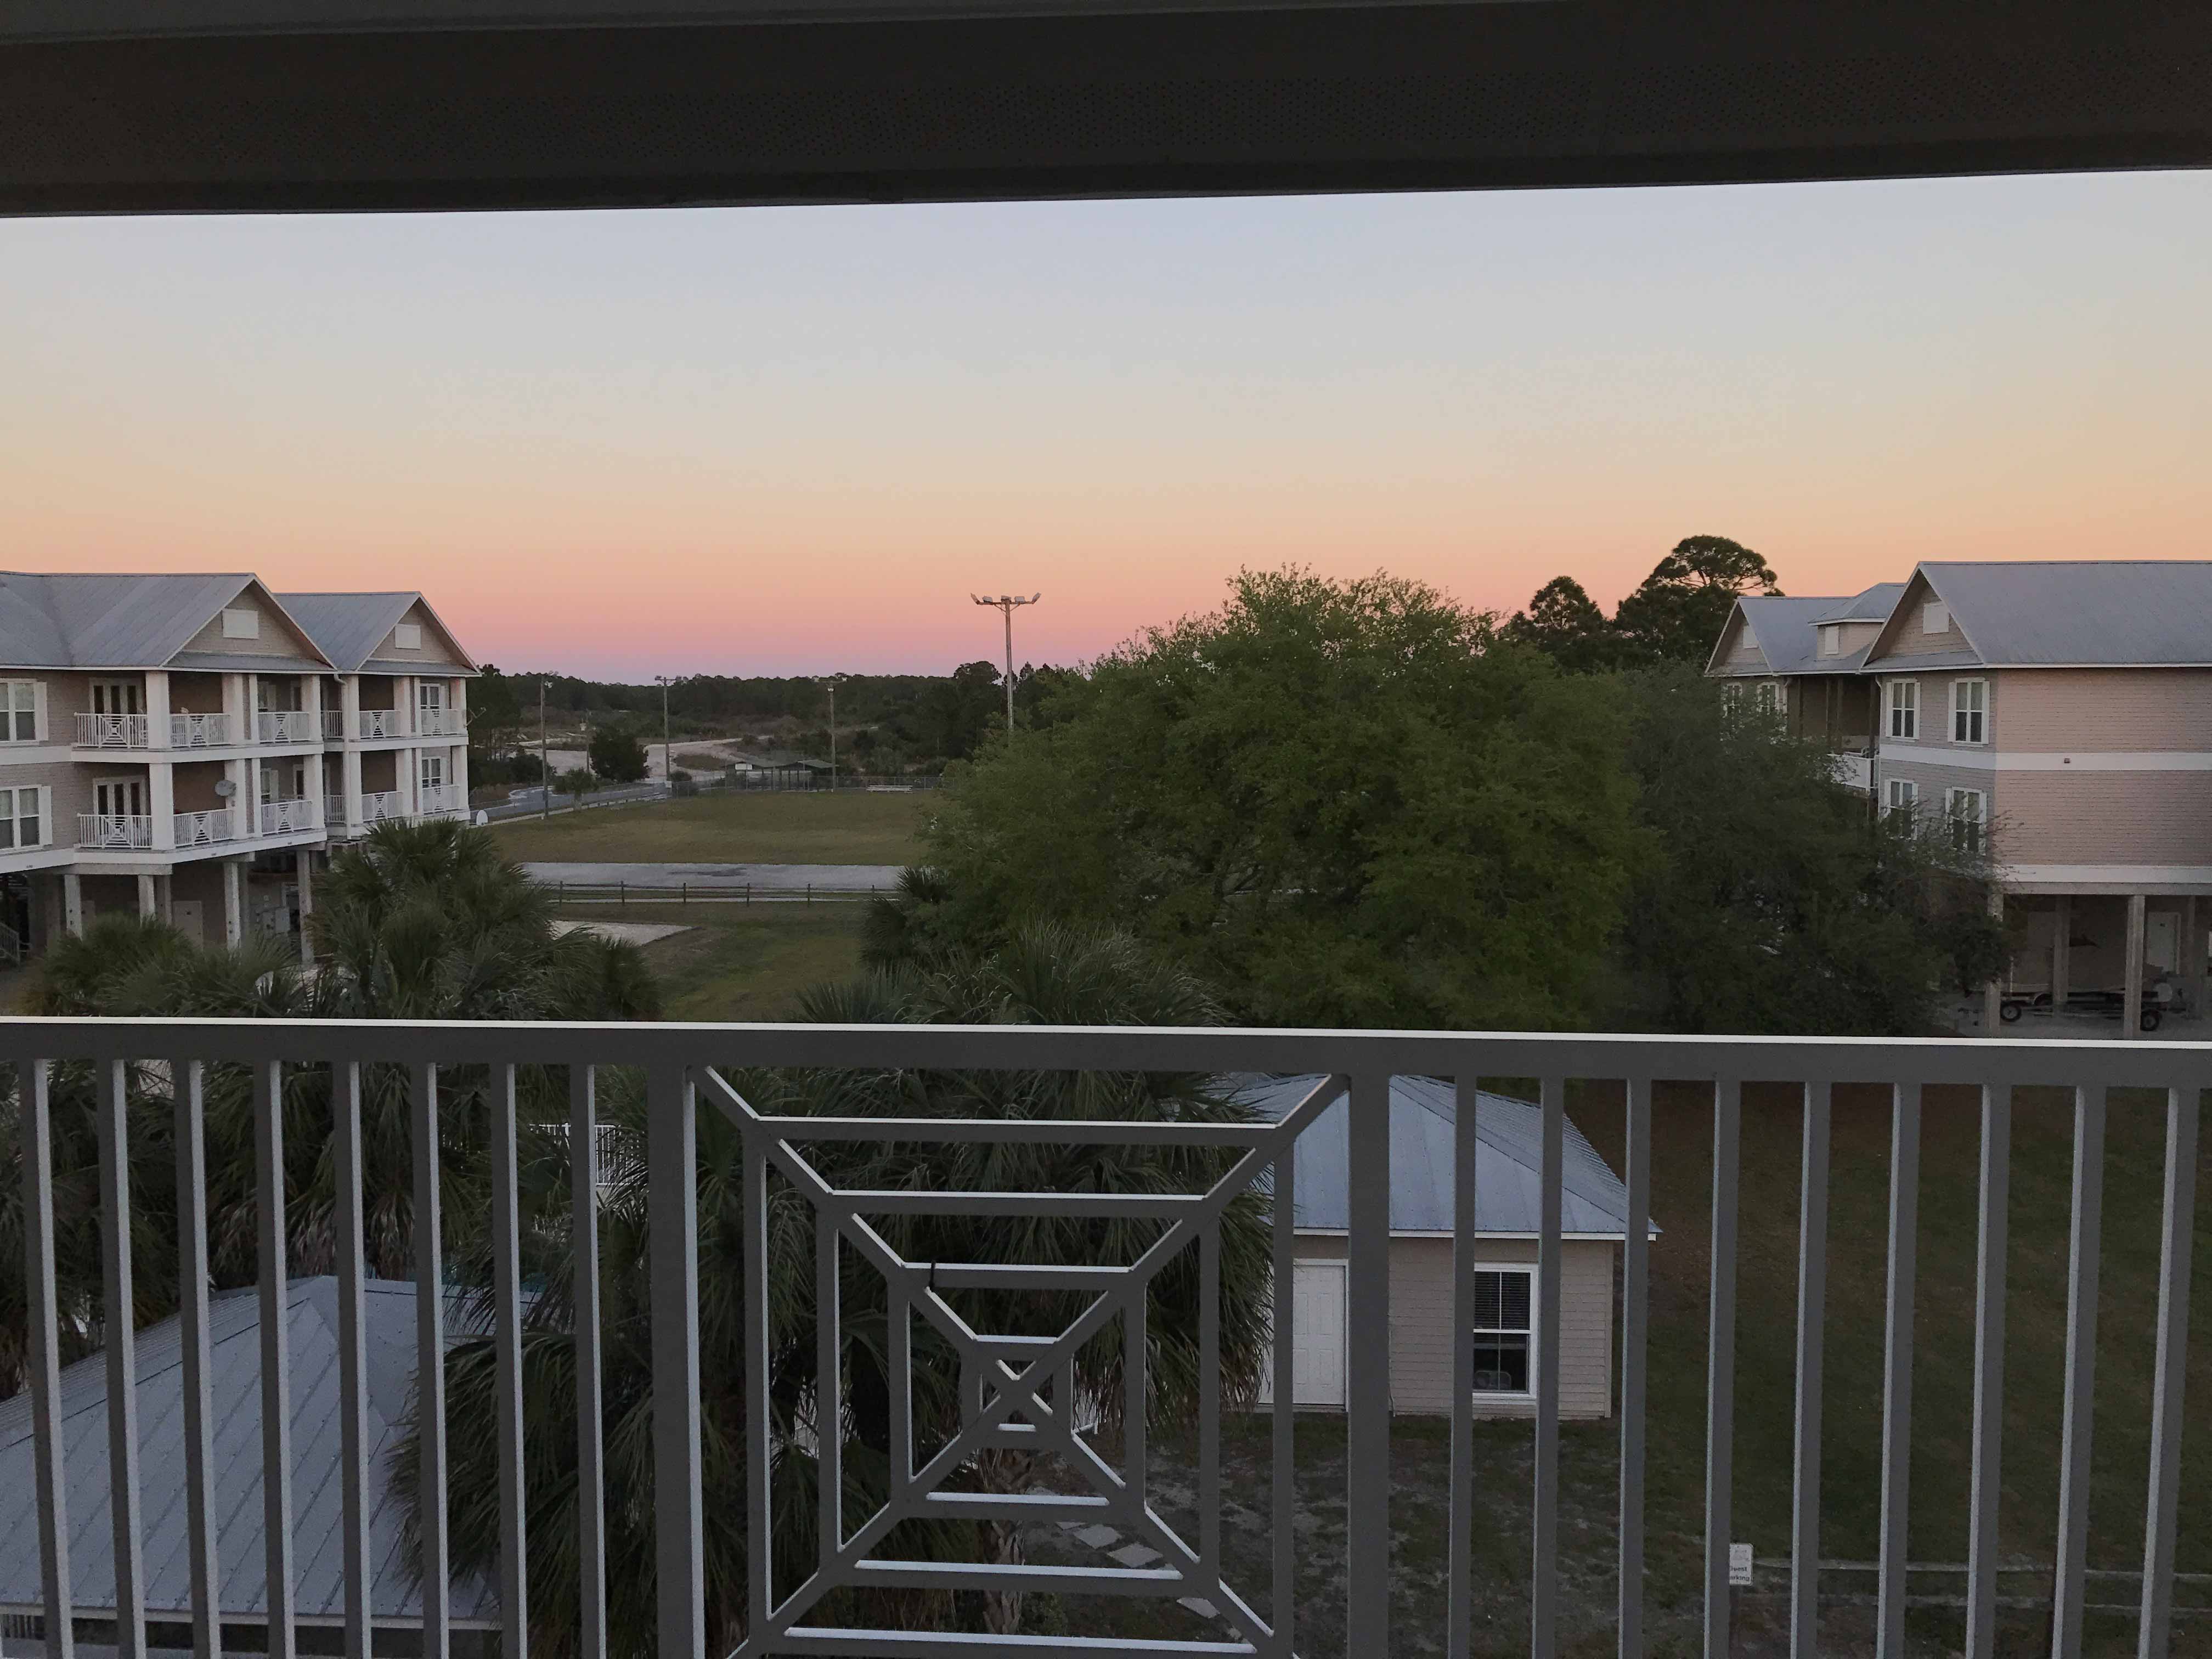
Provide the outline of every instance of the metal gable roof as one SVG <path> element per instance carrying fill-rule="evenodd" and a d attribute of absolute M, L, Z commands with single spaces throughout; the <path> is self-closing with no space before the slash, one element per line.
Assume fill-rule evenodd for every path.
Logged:
<path fill-rule="evenodd" d="M 325 592 L 287 593 L 278 598 L 341 672 L 356 673 L 367 669 L 404 673 L 422 672 L 426 666 L 466 673 L 475 672 L 473 662 L 423 595 L 418 592 L 349 593 Z M 458 668 L 400 659 L 383 660 L 374 656 L 410 609 L 418 605 L 463 660 Z"/>
<path fill-rule="evenodd" d="M 290 1356 L 296 1606 L 304 1618 L 336 1617 L 346 1607 L 338 1510 L 343 1489 L 335 1279 L 294 1279 L 287 1305 Z M 265 1536 L 263 1524 L 258 1293 L 252 1288 L 216 1296 L 210 1304 L 210 1373 L 221 1605 L 227 1616 L 250 1621 L 266 1613 Z M 189 1617 L 191 1603 L 179 1322 L 173 1316 L 137 1334 L 143 1526 L 149 1614 Z M 386 1457 L 398 1441 L 414 1372 L 416 1294 L 413 1284 L 370 1280 L 365 1295 L 373 1614 L 379 1619 L 420 1619 L 420 1601 L 401 1552 L 401 1504 L 389 1487 Z M 64 1370 L 60 1399 L 76 1606 L 83 1613 L 113 1608 L 115 1587 L 109 1496 L 106 1359 L 97 1353 Z M 36 1612 L 42 1603 L 29 1395 L 0 1402 L 0 1607 Z M 475 1579 L 454 1581 L 454 1617 L 476 1623 L 497 1617 L 496 1591 Z M 449 1340 L 463 1340 L 470 1328 L 459 1297 L 449 1300 Z"/>
<path fill-rule="evenodd" d="M 23 666 L 156 667 L 164 664 L 254 579 L 249 574 L 103 574 L 7 573 L 0 580 L 0 661 Z"/>
<path fill-rule="evenodd" d="M 1397 1077 L 1391 1085 L 1390 1226 L 1393 1232 L 1449 1233 L 1454 1230 L 1455 1127 L 1457 1091 L 1453 1085 L 1425 1077 Z M 1477 1227 L 1485 1235 L 1534 1235 L 1540 1230 L 1541 1115 L 1539 1106 L 1487 1091 L 1476 1091 Z M 1348 1108 L 1341 1099 L 1328 1108 L 1299 1139 L 1296 1164 L 1295 1222 L 1298 1227 L 1339 1232 L 1348 1227 Z M 1622 1237 L 1627 1203 L 1623 1184 L 1571 1120 L 1565 1127 L 1562 1231 L 1568 1235 Z M 1322 1079 L 1316 1076 L 1233 1079 L 1236 1096 L 1267 1117 L 1279 1120 Z"/>
<path fill-rule="evenodd" d="M 1815 622 L 1826 610 L 1846 602 L 1841 596 L 1801 598 L 1774 595 L 1747 595 L 1738 599 L 1737 605 L 1770 672 L 1779 675 L 1807 672 L 1829 667 L 1834 660 L 1818 658 Z M 1743 672 L 1723 669 L 1723 672 Z"/>
<path fill-rule="evenodd" d="M 1900 581 L 1875 584 L 1815 619 L 1821 623 L 1859 621 L 1875 623 L 1885 622 L 1894 609 L 1907 584 Z"/>
<path fill-rule="evenodd" d="M 1992 666 L 2154 666 L 2212 665 L 2212 562 L 1923 562 L 1917 572 L 1947 605 L 1960 630 L 1972 641 L 1981 663 Z"/>

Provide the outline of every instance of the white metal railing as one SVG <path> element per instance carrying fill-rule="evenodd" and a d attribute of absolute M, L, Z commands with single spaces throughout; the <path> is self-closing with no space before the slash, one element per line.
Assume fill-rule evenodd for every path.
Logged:
<path fill-rule="evenodd" d="M 341 794 L 326 794 L 324 799 L 324 824 L 334 831 L 346 824 L 345 798 Z"/>
<path fill-rule="evenodd" d="M 216 712 L 181 712 L 169 715 L 169 746 L 174 750 L 228 746 L 232 741 L 229 719 L 226 714 Z"/>
<path fill-rule="evenodd" d="M 417 809 L 420 814 L 426 817 L 458 811 L 463 804 L 459 787 L 453 784 L 422 785 L 418 791 Z"/>
<path fill-rule="evenodd" d="M 174 815 L 174 842 L 179 849 L 228 842 L 236 838 L 233 811 L 228 807 L 179 812 Z"/>
<path fill-rule="evenodd" d="M 89 848 L 137 848 L 151 847 L 153 821 L 150 816 L 82 813 L 78 815 L 78 846 Z"/>
<path fill-rule="evenodd" d="M 318 828 L 313 802 L 310 798 L 302 797 L 263 801 L 258 809 L 259 833 L 264 836 L 294 833 Z"/>
<path fill-rule="evenodd" d="M 464 732 L 464 722 L 459 711 L 449 708 L 420 710 L 417 725 L 417 734 L 424 736 L 438 736 L 458 737 Z"/>
<path fill-rule="evenodd" d="M 2071 1094 L 2071 1225 L 2049 1652 L 2080 1659 L 2109 1090 L 2157 1090 L 2165 1105 L 2140 1624 L 2143 1651 L 2167 1652 L 2188 1367 L 2200 1092 L 2212 1085 L 2212 1047 L 2161 1042 L 1859 1041 L 1545 1035 L 854 1025 L 515 1024 L 398 1021 L 0 1020 L 20 1112 L 33 1455 L 47 1629 L 68 1628 L 69 1504 L 112 1503 L 118 1536 L 141 1536 L 139 1417 L 112 1396 L 106 1419 L 112 1474 L 73 1494 L 63 1480 L 61 1338 L 94 1316 L 74 1297 L 100 1279 L 73 1230 L 57 1234 L 54 1122 L 89 1122 L 100 1140 L 99 1232 L 109 1298 L 132 1254 L 131 1125 L 198 1125 L 206 1066 L 251 1067 L 258 1166 L 290 1169 L 282 1099 L 329 1100 L 340 1419 L 358 1424 L 368 1397 L 364 1092 L 404 1105 L 412 1190 L 443 1191 L 441 1089 L 482 1089 L 489 1194 L 454 1218 L 489 1262 L 482 1333 L 501 1403 L 483 1460 L 496 1478 L 502 1646 L 520 1652 L 530 1622 L 524 1562 L 574 1552 L 586 1630 L 605 1630 L 601 1194 L 613 1156 L 643 1164 L 623 1225 L 647 1237 L 657 1589 L 650 1646 L 699 1655 L 720 1634 L 708 1609 L 750 1609 L 718 1651 L 764 1655 L 1043 1652 L 946 1631 L 826 1629 L 809 1620 L 840 1589 L 1053 1589 L 1080 1620 L 1088 1595 L 1202 1595 L 1234 1636 L 1203 1647 L 1080 1633 L 1055 1639 L 1085 1653 L 1291 1654 L 1302 1562 L 1293 1412 L 1273 1409 L 1266 1495 L 1224 1492 L 1219 1351 L 1223 1217 L 1255 1197 L 1276 1285 L 1292 1281 L 1301 1136 L 1340 1122 L 1346 1292 L 1342 1652 L 1391 1652 L 1393 1080 L 1396 1077 L 1535 1079 L 1528 1651 L 1556 1659 L 1561 1575 L 1561 1352 L 1570 1079 L 1620 1103 L 1619 1508 L 1614 1528 L 1620 1651 L 1644 1653 L 1648 1331 L 1654 1126 L 1711 1139 L 1705 1348 L 1704 1652 L 1732 1652 L 1737 1282 L 1744 1077 L 1785 1081 L 1802 1123 L 1793 1449 L 1747 1478 L 1788 1484 L 1794 1498 L 1786 1623 L 1808 1655 L 1820 1610 L 1832 1095 L 1838 1085 L 1879 1088 L 1890 1139 L 1875 1628 L 1901 1653 L 1924 1086 L 1966 1085 L 1978 1121 L 1979 1175 L 1930 1195 L 1976 1218 L 1966 1653 L 1993 1653 L 2014 1089 L 2063 1084 Z M 1174 1073 L 1312 1079 L 1271 1120 L 775 1115 L 732 1084 L 746 1069 Z M 1468 1095 L 1445 1129 L 1452 1224 L 1446 1632 L 1468 1632 L 1477 1606 L 1476 1268 L 1496 1248 L 1479 1230 L 1477 1108 Z M 1148 1398 L 1147 1355 L 1171 1318 L 1194 1356 L 1195 1540 L 1147 1503 L 1152 1464 L 1140 1413 L 1118 1448 L 1097 1446 L 1069 1409 L 1079 1357 L 1104 1341 L 1123 1357 L 1126 1397 Z M 573 1262 L 575 1533 L 543 1534 L 526 1454 L 523 1264 L 562 1240 Z M 698 1248 L 702 1151 L 742 1216 L 734 1285 L 746 1351 L 735 1486 L 708 1492 L 702 1445 Z M 1143 1542 L 1152 1565 L 1026 1565 L 883 1559 L 906 1519 L 1108 1520 Z M 1049 1192 L 945 1186 L 950 1160 L 917 1159 L 916 1148 L 1150 1146 L 1182 1175 L 1159 1183 Z M 875 1322 L 890 1385 L 887 1496 L 863 1503 L 843 1466 L 860 1402 L 846 1393 L 844 1298 Z M 204 1373 L 188 1382 L 161 1503 L 198 1510 L 194 1537 L 216 1535 L 218 1475 Z M 819 1535 L 797 1561 L 775 1525 L 769 1459 L 791 1442 L 787 1400 L 829 1391 L 807 1419 L 830 1427 L 779 1480 L 815 1480 Z M 565 1068 L 567 1188 L 548 1198 L 519 1179 L 521 1091 Z M 366 1609 L 380 1447 L 352 1433 L 341 1474 L 348 1606 Z M 420 1417 L 418 1517 L 432 1559 L 447 1560 L 446 1412 Z M 265 1488 L 270 1616 L 289 1637 L 297 1498 L 290 1482 Z M 1079 1490 L 995 1492 L 969 1477 L 981 1459 L 1008 1446 L 1048 1449 Z M 261 1332 L 261 1421 L 280 1468 L 289 1455 L 290 1352 L 279 1327 Z M 771 1345 L 771 1254 L 811 1284 L 812 1341 Z M 416 1310 L 416 1394 L 442 1402 L 447 1387 L 444 1302 Z M 604 1139 L 595 1069 L 642 1076 L 641 1134 Z M 750 1553 L 729 1578 L 707 1583 L 708 1506 L 741 1505 Z M 1271 1540 L 1249 1596 L 1224 1562 L 1224 1499 Z M 210 1208 L 204 1179 L 178 1182 L 180 1248 L 204 1260 Z M 183 1351 L 204 1353 L 210 1321 L 207 1275 L 182 1275 Z M 1273 1298 L 1274 1378 L 1292 1378 L 1299 1319 L 1296 1297 Z M 847 1149 L 896 1148 L 915 1174 L 890 1190 L 840 1173 L 875 1167 Z M 189 1595 L 170 1592 L 162 1617 L 218 1619 L 211 1553 Z M 996 1247 L 1096 1225 L 1097 1260 Z M 446 1262 L 439 1205 L 413 1209 L 412 1259 Z M 118 1553 L 117 1603 L 137 1619 L 149 1581 L 137 1551 Z M 915 1379 L 963 1380 L 925 1441 Z M 425 1647 L 444 1650 L 452 1607 L 441 1580 L 422 1599 Z M 258 1237 L 288 1237 L 281 1180 L 258 1187 Z M 286 1252 L 262 1248 L 260 1305 L 290 1296 Z M 128 1322 L 111 1327 L 110 1376 L 137 1375 Z M 1655 1115 L 1653 1089 L 1693 1091 Z"/>
<path fill-rule="evenodd" d="M 259 742 L 264 744 L 294 744 L 316 741 L 319 724 L 313 712 L 307 710 L 286 710 L 283 711 L 263 711 L 257 716 L 256 727 Z"/>
<path fill-rule="evenodd" d="M 107 714 L 82 713 L 76 714 L 75 746 L 108 749 L 144 749 L 149 745 L 149 717 L 143 714 Z"/>
<path fill-rule="evenodd" d="M 320 714 L 324 738 L 327 740 L 342 740 L 344 736 L 344 719 L 343 709 L 325 708 Z"/>
<path fill-rule="evenodd" d="M 396 738 L 407 735 L 404 710 L 399 708 L 371 709 L 364 708 L 359 711 L 357 720 L 357 737 L 362 740 Z"/>
<path fill-rule="evenodd" d="M 401 818 L 404 813 L 400 793 L 396 790 L 364 793 L 361 798 L 362 813 L 360 822 L 365 826 Z"/>
<path fill-rule="evenodd" d="M 1846 787 L 1863 792 L 1869 792 L 1872 787 L 1872 762 L 1870 757 L 1863 754 L 1845 752 L 1832 757 L 1838 781 Z"/>

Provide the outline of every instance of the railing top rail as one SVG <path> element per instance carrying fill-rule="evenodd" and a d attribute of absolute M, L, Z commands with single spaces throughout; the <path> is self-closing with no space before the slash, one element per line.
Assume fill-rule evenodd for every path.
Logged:
<path fill-rule="evenodd" d="M 88 1019 L 0 1017 L 0 1059 L 191 1057 L 211 1060 L 429 1060 L 442 1064 L 507 1063 L 805 1067 L 1311 1073 L 1646 1079 L 1954 1084 L 2101 1084 L 2165 1088 L 2191 1079 L 2212 1087 L 2212 1044 L 2142 1038 L 2088 1040 L 1813 1037 L 1172 1028 L 574 1022 L 410 1022 L 213 1019 Z"/>

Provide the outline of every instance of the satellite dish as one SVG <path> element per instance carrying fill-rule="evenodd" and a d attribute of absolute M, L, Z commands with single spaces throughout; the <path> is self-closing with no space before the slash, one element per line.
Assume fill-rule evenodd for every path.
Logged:
<path fill-rule="evenodd" d="M 226 778 L 216 781 L 213 789 L 218 798 L 227 799 L 236 793 L 236 786 L 232 780 Z"/>

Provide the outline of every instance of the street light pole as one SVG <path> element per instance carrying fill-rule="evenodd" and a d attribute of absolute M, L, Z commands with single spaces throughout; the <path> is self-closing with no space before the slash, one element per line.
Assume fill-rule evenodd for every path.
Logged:
<path fill-rule="evenodd" d="M 550 820 L 551 782 L 548 757 L 545 704 L 547 686 L 542 680 L 540 688 L 541 769 L 541 817 Z"/>
<path fill-rule="evenodd" d="M 669 794 L 672 799 L 674 792 L 672 751 L 670 735 L 669 688 L 672 682 L 669 676 L 655 676 L 656 680 L 663 690 L 664 737 L 664 780 Z"/>
<path fill-rule="evenodd" d="M 833 795 L 837 783 L 837 739 L 838 732 L 836 705 L 837 685 L 844 676 L 841 674 L 833 674 L 823 678 L 822 683 L 828 687 L 830 703 L 830 739 L 831 784 Z"/>
<path fill-rule="evenodd" d="M 1000 609 L 1005 620 L 1006 725 L 1010 740 L 1014 726 L 1014 678 L 1012 635 L 1012 614 L 1014 608 L 1036 604 L 1041 598 L 1041 592 L 1029 596 L 1005 595 L 989 598 L 971 593 L 971 599 L 980 605 Z"/>

